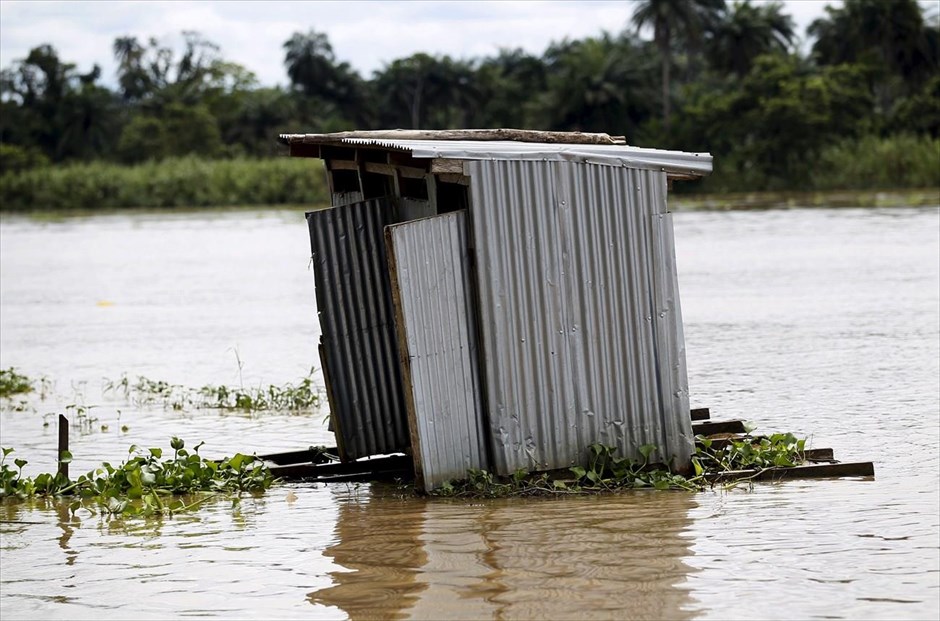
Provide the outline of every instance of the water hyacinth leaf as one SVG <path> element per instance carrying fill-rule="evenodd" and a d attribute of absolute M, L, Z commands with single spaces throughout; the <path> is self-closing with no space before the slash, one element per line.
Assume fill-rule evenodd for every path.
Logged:
<path fill-rule="evenodd" d="M 150 448 L 149 451 L 152 456 L 158 459 L 162 457 L 162 449 L 158 448 Z"/>
<path fill-rule="evenodd" d="M 649 459 L 649 456 L 657 449 L 656 445 L 650 444 L 646 444 L 639 447 L 638 450 L 645 459 Z"/>
<path fill-rule="evenodd" d="M 569 469 L 578 479 L 584 478 L 587 473 L 584 467 L 576 466 Z"/>
<path fill-rule="evenodd" d="M 22 469 L 28 462 L 26 459 L 18 458 L 14 460 L 14 464 L 20 469 Z"/>
<path fill-rule="evenodd" d="M 58 462 L 64 464 L 68 464 L 72 462 L 73 457 L 70 451 L 62 451 L 59 456 Z"/>

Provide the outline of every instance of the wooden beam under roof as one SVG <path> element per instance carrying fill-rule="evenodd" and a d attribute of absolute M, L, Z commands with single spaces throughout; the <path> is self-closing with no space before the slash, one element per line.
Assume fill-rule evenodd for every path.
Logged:
<path fill-rule="evenodd" d="M 412 130 L 403 129 L 346 131 L 323 134 L 284 134 L 279 137 L 280 141 L 287 144 L 303 143 L 312 144 L 335 143 L 345 139 L 382 140 L 456 140 L 479 141 L 505 141 L 564 144 L 626 145 L 625 136 L 614 136 L 604 133 L 569 132 L 500 128 L 496 129 Z"/>

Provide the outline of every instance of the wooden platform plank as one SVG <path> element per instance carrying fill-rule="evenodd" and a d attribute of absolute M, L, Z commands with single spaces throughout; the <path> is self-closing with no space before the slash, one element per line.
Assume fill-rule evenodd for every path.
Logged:
<path fill-rule="evenodd" d="M 834 452 L 832 448 L 817 448 L 813 449 L 806 449 L 804 452 L 804 458 L 808 461 L 834 461 Z"/>
<path fill-rule="evenodd" d="M 314 447 L 301 450 L 266 454 L 257 456 L 258 459 L 271 462 L 276 465 L 285 465 L 310 463 L 319 464 L 326 463 L 330 461 L 329 455 L 338 456 L 338 449 L 335 447 L 322 447 L 320 450 Z"/>
<path fill-rule="evenodd" d="M 706 407 L 702 408 L 695 408 L 691 409 L 690 413 L 692 421 L 702 421 L 710 419 L 710 409 Z"/>
<path fill-rule="evenodd" d="M 272 474 L 276 477 L 288 479 L 340 480 L 336 477 L 341 477 L 346 481 L 367 481 L 377 479 L 390 479 L 402 476 L 413 476 L 413 465 L 411 457 L 406 455 L 394 455 L 389 456 L 346 462 L 332 462 L 323 464 L 303 463 L 298 463 L 286 465 L 275 465 L 270 468 Z"/>
<path fill-rule="evenodd" d="M 847 462 L 843 463 L 816 464 L 791 467 L 771 468 L 760 471 L 746 470 L 730 471 L 706 475 L 707 480 L 718 483 L 746 480 L 755 481 L 773 481 L 787 479 L 829 478 L 838 477 L 874 477 L 874 471 L 873 462 Z"/>
<path fill-rule="evenodd" d="M 746 429 L 743 421 L 739 420 L 729 420 L 725 421 L 713 421 L 696 423 L 692 425 L 692 430 L 694 435 L 701 435 L 708 436 L 713 434 L 732 433 L 746 433 Z"/>

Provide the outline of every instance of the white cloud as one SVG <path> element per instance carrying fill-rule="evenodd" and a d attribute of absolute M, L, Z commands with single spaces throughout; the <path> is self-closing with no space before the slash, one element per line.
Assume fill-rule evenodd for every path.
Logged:
<path fill-rule="evenodd" d="M 366 77 L 389 61 L 420 51 L 466 58 L 493 55 L 500 47 L 519 48 L 540 55 L 551 41 L 599 34 L 603 29 L 616 34 L 627 26 L 634 7 L 631 2 L 582 1 L 438 2 L 229 2 L 184 1 L 165 2 L 66 1 L 38 2 L 19 0 L 1 0 L 0 5 L 0 66 L 5 67 L 41 43 L 53 43 L 63 60 L 76 63 L 82 71 L 97 63 L 103 68 L 105 80 L 112 82 L 115 66 L 110 48 L 115 37 L 132 35 L 144 40 L 153 36 L 168 43 L 178 43 L 181 30 L 195 30 L 221 46 L 223 56 L 252 70 L 263 84 L 286 83 L 282 45 L 294 32 L 312 29 L 327 33 L 338 58 L 349 62 Z M 822 14 L 826 1 L 787 1 L 786 10 L 794 15 L 800 32 L 811 20 Z"/>

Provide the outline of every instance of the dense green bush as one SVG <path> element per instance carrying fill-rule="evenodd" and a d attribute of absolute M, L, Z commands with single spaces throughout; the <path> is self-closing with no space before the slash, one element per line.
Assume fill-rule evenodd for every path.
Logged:
<path fill-rule="evenodd" d="M 0 211 L 11 211 L 126 208 L 130 207 L 153 208 L 295 204 L 315 205 L 327 203 L 329 198 L 321 161 L 301 158 L 210 160 L 187 157 L 146 163 L 135 166 L 124 166 L 99 162 L 49 167 L 9 173 L 0 176 Z"/>
<path fill-rule="evenodd" d="M 798 181 L 785 175 L 774 176 L 759 171 L 738 151 L 725 155 L 714 153 L 714 172 L 700 181 L 676 184 L 674 190 L 680 194 L 722 194 L 746 192 L 770 192 L 783 193 L 808 192 L 922 189 L 940 188 L 940 139 L 923 135 L 902 134 L 885 137 L 870 135 L 839 140 L 823 146 L 816 155 L 807 154 L 800 166 L 809 172 Z"/>
<path fill-rule="evenodd" d="M 4 174 L 10 172 L 17 172 L 35 168 L 40 168 L 49 165 L 49 159 L 43 154 L 41 150 L 34 146 L 30 147 L 26 147 L 4 143 L 0 143 L 0 174 Z"/>
<path fill-rule="evenodd" d="M 822 190 L 844 189 L 849 190 L 917 188 L 940 187 L 940 139 L 906 134 L 883 138 L 867 136 L 857 140 L 850 140 L 831 145 L 822 151 L 812 179 L 813 189 Z"/>

